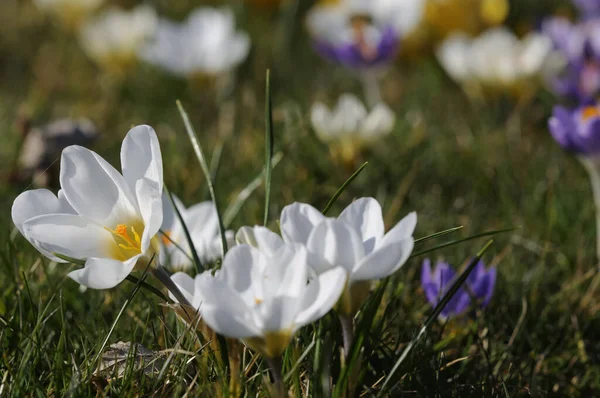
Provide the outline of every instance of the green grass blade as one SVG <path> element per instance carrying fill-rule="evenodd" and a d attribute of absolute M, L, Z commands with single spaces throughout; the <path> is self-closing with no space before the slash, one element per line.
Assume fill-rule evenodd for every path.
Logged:
<path fill-rule="evenodd" d="M 273 145 L 274 143 L 273 127 L 272 106 L 270 79 L 270 70 L 267 70 L 266 75 L 265 98 L 266 98 L 265 107 L 265 204 L 263 224 L 266 226 L 268 222 L 269 214 L 271 188 L 272 170 Z"/>
<path fill-rule="evenodd" d="M 410 352 L 423 336 L 426 332 L 428 328 L 438 317 L 446 305 L 463 284 L 466 280 L 471 272 L 475 267 L 483 255 L 489 248 L 493 242 L 491 239 L 476 255 L 471 261 L 467 267 L 456 280 L 440 301 L 436 306 L 431 314 L 427 319 L 417 335 L 406 347 L 394 365 L 390 372 L 386 377 L 384 382 L 377 396 L 380 397 L 384 394 L 389 383 L 397 370 L 407 357 Z"/>
<path fill-rule="evenodd" d="M 177 208 L 176 203 L 172 194 L 165 186 L 164 189 L 167 193 L 170 201 L 174 209 L 176 215 L 182 227 L 192 254 L 197 273 L 202 273 L 205 269 L 203 265 L 200 260 L 192 240 L 191 235 L 183 218 L 179 209 Z"/>
<path fill-rule="evenodd" d="M 266 169 L 263 169 L 258 176 L 249 183 L 229 204 L 224 213 L 223 220 L 225 228 L 228 228 L 243 206 L 246 201 L 251 195 L 262 183 L 265 177 L 265 173 Z M 283 153 L 279 152 L 273 156 L 272 163 L 272 168 L 276 167 L 283 157 Z"/>
<path fill-rule="evenodd" d="M 440 244 L 431 248 L 427 249 L 411 254 L 410 258 L 416 257 L 439 249 L 448 247 L 453 246 L 457 244 L 484 237 L 496 235 L 501 233 L 513 231 L 519 228 L 510 228 L 498 230 L 488 231 L 474 235 L 461 239 L 451 241 Z"/>
<path fill-rule="evenodd" d="M 426 241 L 450 234 L 457 231 L 462 229 L 463 227 L 464 226 L 460 226 L 456 227 L 441 231 L 421 238 L 415 239 L 414 244 L 426 242 Z"/>
<path fill-rule="evenodd" d="M 206 180 L 210 195 L 215 207 L 218 219 L 222 245 L 222 256 L 223 258 L 228 249 L 226 237 L 222 219 L 211 175 L 205 156 L 194 129 L 187 113 L 178 99 L 176 103 L 185 126 L 189 138 L 192 144 L 195 153 L 198 159 Z"/>
<path fill-rule="evenodd" d="M 322 212 L 325 216 L 339 197 L 345 190 L 350 183 L 359 175 L 368 164 L 368 162 L 366 162 L 358 168 L 342 185 L 336 192 L 326 205 Z"/>

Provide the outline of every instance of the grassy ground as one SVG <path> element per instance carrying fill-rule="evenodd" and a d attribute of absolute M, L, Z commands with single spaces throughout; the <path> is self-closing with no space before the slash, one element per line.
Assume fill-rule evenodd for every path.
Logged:
<path fill-rule="evenodd" d="M 517 231 L 497 236 L 484 261 L 498 265 L 499 275 L 493 300 L 485 311 L 446 324 L 434 323 L 424 340 L 410 354 L 392 378 L 391 396 L 596 396 L 600 387 L 600 299 L 595 254 L 594 208 L 585 171 L 573 157 L 560 151 L 544 128 L 553 99 L 542 93 L 530 104 L 518 107 L 505 99 L 482 104 L 467 100 L 430 59 L 418 63 L 400 64 L 386 77 L 383 94 L 400 119 L 393 134 L 363 156 L 370 164 L 339 199 L 331 214 L 335 214 L 358 196 L 374 196 L 382 203 L 388 227 L 412 209 L 418 212 L 417 238 L 462 224 L 462 231 L 415 250 L 489 230 L 520 226 Z M 85 57 L 72 37 L 46 21 L 27 1 L 3 0 L 0 4 L 0 170 L 10 169 L 19 140 L 11 125 L 18 108 L 25 103 L 39 123 L 61 116 L 90 116 L 104 133 L 94 149 L 116 165 L 121 139 L 132 124 L 147 123 L 155 127 L 162 143 L 166 184 L 189 204 L 208 198 L 204 182 L 174 102 L 180 98 L 190 114 L 206 151 L 223 146 L 216 182 L 219 200 L 225 207 L 261 170 L 264 157 L 264 76 L 266 67 L 272 67 L 276 150 L 284 154 L 273 175 L 272 228 L 282 207 L 296 200 L 322 207 L 353 170 L 330 161 L 327 148 L 315 139 L 307 120 L 310 104 L 318 98 L 333 102 L 341 91 L 361 92 L 352 76 L 320 61 L 311 52 L 299 22 L 285 24 L 278 16 L 249 11 L 240 14 L 240 21 L 256 39 L 250 59 L 239 71 L 232 91 L 217 93 L 212 85 L 199 86 L 169 77 L 145 64 L 128 76 L 105 76 Z M 225 367 L 219 353 L 186 328 L 154 295 L 127 282 L 110 291 L 82 291 L 65 275 L 71 267 L 48 263 L 14 231 L 9 216 L 12 199 L 27 186 L 0 186 L 0 396 L 134 396 L 184 394 L 211 396 L 228 393 Z M 417 257 L 375 291 L 360 322 L 366 329 L 358 372 L 348 378 L 366 396 L 373 395 L 431 311 L 418 284 L 423 255 Z M 294 395 L 326 396 L 339 393 L 326 382 L 347 375 L 340 364 L 338 321 L 330 314 L 314 327 L 305 328 L 287 351 L 284 369 Z M 144 376 L 128 367 L 123 378 L 116 379 L 94 373 L 102 346 L 119 341 L 133 341 L 164 354 L 168 361 L 159 374 Z M 245 396 L 265 394 L 266 367 L 245 350 L 242 360 Z M 461 266 L 487 242 L 481 238 L 427 254 Z M 262 222 L 264 191 L 259 187 L 233 220 L 233 228 Z M 170 16 L 182 16 L 190 5 L 185 1 L 156 1 L 150 2 Z"/>

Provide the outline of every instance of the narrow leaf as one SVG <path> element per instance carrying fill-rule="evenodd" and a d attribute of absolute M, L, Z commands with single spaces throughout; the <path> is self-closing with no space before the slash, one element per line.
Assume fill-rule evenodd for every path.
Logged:
<path fill-rule="evenodd" d="M 361 166 L 346 180 L 329 201 L 326 206 L 322 212 L 325 216 L 333 205 L 351 182 L 357 177 L 368 164 L 368 162 L 366 162 Z"/>
<path fill-rule="evenodd" d="M 274 141 L 273 128 L 272 105 L 270 82 L 270 70 L 267 70 L 266 75 L 266 80 L 265 95 L 266 99 L 265 106 L 265 204 L 263 224 L 266 226 L 268 221 L 269 214 L 271 187 L 272 169 L 273 145 Z"/>
<path fill-rule="evenodd" d="M 211 198 L 215 207 L 218 219 L 222 245 L 222 257 L 224 257 L 228 249 L 224 226 L 218 204 L 210 171 L 204 154 L 188 115 L 178 99 L 176 103 L 185 126 L 188 135 L 205 177 Z"/>

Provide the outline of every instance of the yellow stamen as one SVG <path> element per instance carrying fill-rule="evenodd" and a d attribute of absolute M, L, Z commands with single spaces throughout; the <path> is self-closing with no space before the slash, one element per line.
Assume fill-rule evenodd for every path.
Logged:
<path fill-rule="evenodd" d="M 127 244 L 119 243 L 118 245 L 121 249 L 133 251 L 141 253 L 141 240 L 139 235 L 133 226 L 129 228 L 126 224 L 120 224 L 113 230 L 109 228 L 105 227 L 106 230 L 112 233 L 114 237 L 122 240 Z M 131 230 L 134 239 L 132 239 L 127 230 Z"/>
<path fill-rule="evenodd" d="M 262 299 L 256 298 L 254 300 L 256 305 L 258 305 L 262 303 L 263 301 Z"/>
<path fill-rule="evenodd" d="M 581 112 L 581 114 L 583 121 L 587 121 L 589 119 L 593 117 L 599 117 L 600 115 L 600 108 L 595 106 L 586 106 Z"/>
<path fill-rule="evenodd" d="M 350 21 L 354 36 L 354 39 L 358 46 L 359 50 L 365 58 L 370 59 L 377 57 L 377 50 L 368 44 L 366 37 L 366 30 L 370 23 L 368 17 L 358 15 L 353 17 Z"/>

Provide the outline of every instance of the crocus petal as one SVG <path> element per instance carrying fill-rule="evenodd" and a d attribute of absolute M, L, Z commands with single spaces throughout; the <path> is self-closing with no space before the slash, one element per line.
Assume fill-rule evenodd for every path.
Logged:
<path fill-rule="evenodd" d="M 416 226 L 417 220 L 417 216 L 416 212 L 412 212 L 402 219 L 389 231 L 385 235 L 381 241 L 380 246 L 388 245 L 398 241 L 403 240 L 413 235 Z"/>
<path fill-rule="evenodd" d="M 293 203 L 293 204 L 286 206 L 281 213 L 280 222 L 280 227 L 284 241 L 287 242 L 294 242 L 306 244 L 309 236 L 313 228 L 325 218 L 318 210 L 308 204 L 298 203 Z"/>
<path fill-rule="evenodd" d="M 383 237 L 385 229 L 383 219 L 381 207 L 375 199 L 371 198 L 360 198 L 348 206 L 340 215 L 338 219 L 343 221 L 353 227 L 355 231 L 359 232 L 365 248 L 365 253 L 371 253 L 379 240 Z"/>
<path fill-rule="evenodd" d="M 194 299 L 195 281 L 192 277 L 187 274 L 183 272 L 177 272 L 171 276 L 171 279 L 179 289 L 180 291 L 188 301 L 189 303 L 193 303 Z M 169 291 L 169 296 L 173 301 L 178 302 L 174 295 Z"/>
<path fill-rule="evenodd" d="M 11 211 L 13 222 L 22 235 L 32 243 L 44 255 L 54 261 L 64 263 L 65 261 L 53 255 L 52 253 L 37 245 L 34 240 L 25 235 L 23 225 L 28 220 L 43 215 L 56 213 L 63 214 L 73 214 L 73 210 L 66 201 L 56 197 L 53 193 L 45 189 L 39 189 L 24 192 L 17 197 L 13 203 Z"/>
<path fill-rule="evenodd" d="M 142 125 L 134 127 L 130 130 L 123 141 L 121 149 L 121 161 L 123 176 L 133 193 L 135 190 L 137 181 L 141 179 L 147 179 L 155 183 L 161 193 L 163 186 L 163 169 L 161 152 L 157 136 L 153 128 L 146 125 Z"/>
<path fill-rule="evenodd" d="M 78 146 L 70 146 L 63 151 L 61 160 L 60 181 L 61 186 L 68 201 L 78 214 L 91 219 L 104 226 L 113 227 L 124 220 L 137 217 L 138 212 L 136 201 L 123 177 L 107 162 L 97 154 L 85 148 Z"/>
<path fill-rule="evenodd" d="M 366 141 L 374 141 L 384 135 L 388 134 L 393 130 L 395 123 L 395 114 L 389 107 L 382 103 L 378 103 L 372 110 L 368 117 L 363 122 L 361 127 L 362 139 Z"/>
<path fill-rule="evenodd" d="M 434 280 L 433 273 L 431 267 L 431 262 L 429 259 L 425 259 L 423 262 L 421 274 L 421 283 L 427 300 L 431 305 L 435 305 L 438 299 L 440 292 L 440 285 Z"/>
<path fill-rule="evenodd" d="M 192 236 L 198 239 L 211 238 L 219 232 L 219 223 L 215 205 L 210 201 L 205 201 L 194 205 L 184 211 L 184 220 L 189 231 Z"/>
<path fill-rule="evenodd" d="M 162 224 L 163 219 L 162 212 L 162 191 L 160 191 L 157 184 L 153 181 L 145 179 L 137 180 L 136 189 L 136 193 L 138 200 L 140 211 L 144 224 L 144 230 L 141 239 L 141 249 L 144 253 L 150 246 L 150 241 L 158 232 Z"/>
<path fill-rule="evenodd" d="M 244 298 L 247 303 L 253 303 L 257 295 L 262 296 L 261 281 L 263 271 L 268 264 L 266 257 L 257 249 L 248 245 L 242 244 L 234 247 L 226 253 L 221 269 L 221 274 L 224 281 L 235 291 L 237 295 Z"/>
<path fill-rule="evenodd" d="M 13 222 L 19 231 L 23 234 L 23 223 L 29 219 L 42 215 L 58 213 L 63 213 L 61 203 L 55 194 L 46 189 L 39 189 L 26 191 L 19 195 L 15 200 L 12 207 L 11 212 Z"/>
<path fill-rule="evenodd" d="M 200 305 L 199 310 L 205 323 L 215 331 L 225 336 L 235 338 L 245 338 L 263 335 L 260 328 L 257 326 L 252 316 L 252 312 L 246 303 L 235 291 L 222 281 L 206 273 L 196 280 L 196 289 L 202 292 L 203 300 Z"/>
<path fill-rule="evenodd" d="M 35 217 L 26 221 L 23 225 L 25 234 L 47 252 L 55 253 L 82 260 L 93 257 L 110 257 L 111 249 L 116 246 L 112 235 L 102 227 L 90 220 L 77 215 L 57 214 L 51 214 Z"/>
<path fill-rule="evenodd" d="M 240 228 L 236 234 L 236 241 L 240 244 L 247 244 L 256 247 L 260 250 L 269 255 L 271 255 L 282 247 L 284 243 L 281 237 L 265 227 L 260 226 L 250 227 L 245 226 Z"/>
<path fill-rule="evenodd" d="M 316 226 L 308 238 L 307 248 L 311 253 L 315 254 L 318 258 L 322 259 L 322 263 L 313 264 L 312 259 L 311 264 L 317 272 L 321 272 L 339 265 L 343 266 L 348 272 L 352 272 L 355 265 L 360 262 L 364 256 L 364 250 L 362 242 L 358 233 L 349 225 L 345 222 L 333 219 L 326 219 Z"/>
<path fill-rule="evenodd" d="M 354 269 L 351 276 L 351 280 L 372 280 L 381 279 L 391 275 L 401 267 L 405 263 L 413 249 L 414 243 L 412 237 L 411 237 L 379 247 L 371 254 L 362 260 Z"/>
<path fill-rule="evenodd" d="M 295 323 L 297 329 L 303 326 L 313 322 L 319 319 L 329 312 L 338 301 L 345 287 L 348 275 L 347 271 L 342 267 L 337 267 L 320 274 L 317 279 L 310 282 L 306 293 L 305 303 L 310 303 L 296 316 Z M 309 290 L 311 293 L 309 296 Z"/>
<path fill-rule="evenodd" d="M 84 286 L 94 289 L 108 289 L 114 287 L 124 280 L 132 271 L 141 255 L 137 255 L 124 262 L 103 258 L 89 258 L 86 262 L 84 268 L 69 273 L 68 276 L 75 281 Z"/>
<path fill-rule="evenodd" d="M 163 191 L 163 205 L 162 209 L 163 217 L 163 223 L 161 229 L 165 232 L 173 230 L 174 226 L 179 224 L 179 220 L 169 197 L 169 194 L 165 191 Z M 176 205 L 178 210 L 182 213 L 185 211 L 185 207 L 179 198 L 175 195 L 173 195 L 173 199 Z"/>

